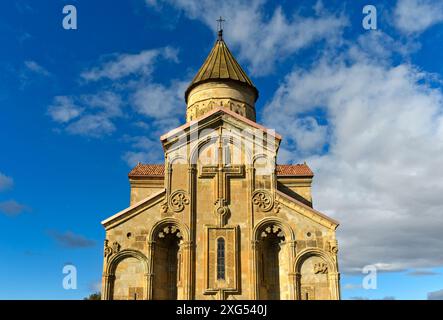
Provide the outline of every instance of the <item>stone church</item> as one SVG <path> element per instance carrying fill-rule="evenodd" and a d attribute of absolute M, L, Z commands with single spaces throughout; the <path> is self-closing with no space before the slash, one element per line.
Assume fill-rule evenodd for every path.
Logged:
<path fill-rule="evenodd" d="M 227 47 L 220 30 L 214 47 L 185 92 L 186 110 L 186 123 L 160 137 L 164 152 L 165 164 L 139 164 L 129 173 L 130 193 L 130 206 L 101 222 L 106 231 L 102 285 L 102 299 L 299 299 L 303 300 L 322 299 L 340 299 L 339 273 L 337 256 L 338 246 L 335 234 L 338 222 L 315 210 L 312 204 L 311 187 L 313 173 L 307 164 L 276 164 L 277 154 L 282 137 L 276 132 L 257 123 L 255 105 L 260 93 Z"/>

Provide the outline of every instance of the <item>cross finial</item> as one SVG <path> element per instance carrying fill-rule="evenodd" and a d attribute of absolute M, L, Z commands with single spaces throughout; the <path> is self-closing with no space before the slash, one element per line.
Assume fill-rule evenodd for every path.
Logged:
<path fill-rule="evenodd" d="M 227 21 L 223 19 L 221 15 L 219 18 L 219 19 L 216 20 L 218 24 L 218 39 L 221 40 L 222 40 L 223 30 L 223 22 Z"/>

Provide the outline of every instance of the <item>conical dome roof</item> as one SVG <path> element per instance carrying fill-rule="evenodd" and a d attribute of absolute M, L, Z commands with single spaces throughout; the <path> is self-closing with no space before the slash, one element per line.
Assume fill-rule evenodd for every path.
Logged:
<path fill-rule="evenodd" d="M 258 91 L 250 79 L 231 53 L 223 39 L 219 31 L 219 37 L 204 63 L 199 70 L 185 92 L 185 99 L 188 100 L 188 95 L 193 88 L 202 83 L 213 81 L 234 81 L 249 87 L 255 91 L 256 95 L 255 101 L 258 97 Z"/>

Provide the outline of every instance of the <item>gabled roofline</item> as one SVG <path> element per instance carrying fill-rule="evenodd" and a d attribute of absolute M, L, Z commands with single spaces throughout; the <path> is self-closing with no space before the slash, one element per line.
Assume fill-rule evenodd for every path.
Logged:
<path fill-rule="evenodd" d="M 142 206 L 149 203 L 151 201 L 164 194 L 166 189 L 162 189 L 161 191 L 157 192 L 125 209 L 106 219 L 101 222 L 101 224 L 106 228 L 104 229 L 108 229 L 112 223 L 122 221 L 125 217 L 130 215 L 133 211 Z"/>
<path fill-rule="evenodd" d="M 214 109 L 198 118 L 190 122 L 188 122 L 168 132 L 160 137 L 160 139 L 162 142 L 172 136 L 178 132 L 183 131 L 195 124 L 204 120 L 207 118 L 212 116 L 218 113 L 224 113 L 233 117 L 253 127 L 273 136 L 278 140 L 281 141 L 282 137 L 281 135 L 274 131 L 272 131 L 265 127 L 247 118 L 240 115 L 233 111 L 226 108 L 220 107 L 215 107 Z"/>
<path fill-rule="evenodd" d="M 138 163 L 128 174 L 129 180 L 150 179 L 155 180 L 164 179 L 165 171 L 165 164 L 158 164 Z M 312 179 L 314 175 L 312 171 L 309 166 L 305 163 L 301 164 L 276 164 L 276 176 L 282 179 L 297 179 L 298 181 L 301 179 Z M 146 173 L 140 172 L 138 169 L 144 167 L 155 167 Z M 299 172 L 297 174 L 294 168 L 303 168 L 303 172 Z"/>
<path fill-rule="evenodd" d="M 335 230 L 339 225 L 339 222 L 336 220 L 327 216 L 324 214 L 303 203 L 287 194 L 279 190 L 276 190 L 276 194 L 285 199 L 297 205 L 298 206 L 302 207 L 303 211 L 298 211 L 305 216 L 312 219 L 317 222 L 326 227 L 331 228 Z M 308 211 L 313 215 L 306 215 L 305 210 Z M 330 223 L 325 223 L 325 219 L 328 222 Z"/>

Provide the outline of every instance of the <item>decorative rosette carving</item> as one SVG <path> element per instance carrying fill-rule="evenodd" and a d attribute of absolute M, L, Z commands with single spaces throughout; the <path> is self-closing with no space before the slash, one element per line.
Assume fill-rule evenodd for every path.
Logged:
<path fill-rule="evenodd" d="M 168 205 L 170 210 L 171 210 L 176 213 L 183 211 L 185 206 L 189 204 L 189 198 L 187 194 L 184 190 L 175 190 L 169 197 Z M 167 212 L 167 208 L 163 206 L 162 205 L 162 210 L 163 212 Z"/>
<path fill-rule="evenodd" d="M 252 201 L 255 206 L 259 208 L 260 211 L 266 212 L 270 211 L 274 206 L 274 201 L 273 197 L 271 193 L 265 190 L 258 190 L 253 193 L 252 197 Z"/>

